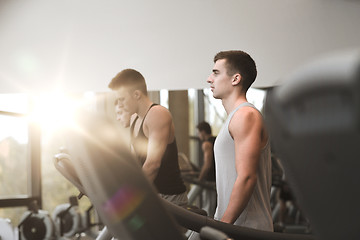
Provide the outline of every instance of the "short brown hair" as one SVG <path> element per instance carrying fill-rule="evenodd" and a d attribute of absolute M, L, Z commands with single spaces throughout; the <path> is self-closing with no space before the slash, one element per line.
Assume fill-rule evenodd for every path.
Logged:
<path fill-rule="evenodd" d="M 147 94 L 147 88 L 145 80 L 142 74 L 139 72 L 133 69 L 124 69 L 115 76 L 111 81 L 108 86 L 110 89 L 115 90 L 119 89 L 121 87 L 128 87 L 134 90 L 138 90 L 142 91 L 146 96 Z"/>
<path fill-rule="evenodd" d="M 257 71 L 255 62 L 251 57 L 250 55 L 243 51 L 237 50 L 233 50 L 229 51 L 222 51 L 216 54 L 214 58 L 214 63 L 219 60 L 221 59 L 225 59 L 226 61 L 227 74 L 230 75 L 237 74 L 235 73 L 240 73 L 242 79 L 241 83 L 244 91 L 245 91 L 245 93 L 255 80 L 257 75 Z"/>
<path fill-rule="evenodd" d="M 212 132 L 211 127 L 209 123 L 205 121 L 200 122 L 197 126 L 196 126 L 199 131 L 204 131 L 208 134 L 212 134 Z"/>

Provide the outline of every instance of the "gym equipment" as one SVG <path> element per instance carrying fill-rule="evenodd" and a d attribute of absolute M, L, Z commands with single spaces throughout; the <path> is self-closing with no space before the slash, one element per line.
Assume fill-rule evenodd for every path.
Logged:
<path fill-rule="evenodd" d="M 198 178 L 198 174 L 194 175 L 195 174 L 182 174 L 182 177 L 186 182 L 200 186 L 202 188 L 211 190 L 216 191 L 216 186 L 215 182 L 205 181 L 199 181 Z"/>
<path fill-rule="evenodd" d="M 265 117 L 277 155 L 281 158 L 289 184 L 301 208 L 309 220 L 313 230 L 321 239 L 331 240 L 340 239 L 360 239 L 360 229 L 358 225 L 360 194 L 360 176 L 358 172 L 360 168 L 360 153 L 359 149 L 360 137 L 360 50 L 351 50 L 332 54 L 308 64 L 287 78 L 282 86 L 277 87 L 268 93 L 265 108 Z"/>
<path fill-rule="evenodd" d="M 308 221 L 301 211 L 298 207 L 295 199 L 285 179 L 284 171 L 280 159 L 272 152 L 272 183 L 270 199 L 270 204 L 272 211 L 272 217 L 274 225 L 274 231 L 277 232 L 293 233 L 308 234 L 312 233 L 312 231 Z"/>
<path fill-rule="evenodd" d="M 205 181 L 199 181 L 198 178 L 200 169 L 190 161 L 184 153 L 179 153 L 179 162 L 181 173 L 182 178 L 185 182 L 189 184 L 193 184 L 193 185 L 187 195 L 188 199 L 188 204 L 191 205 L 195 204 L 199 209 L 194 212 L 203 210 L 203 213 L 199 212 L 199 214 L 212 216 L 215 212 L 216 204 L 216 186 L 215 182 Z M 208 197 L 213 199 L 204 201 L 203 194 Z"/>
<path fill-rule="evenodd" d="M 10 219 L 8 219 L 0 218 L 0 240 L 15 240 L 15 233 L 13 227 L 12 227 Z"/>
<path fill-rule="evenodd" d="M 314 236 L 304 235 L 275 233 L 255 230 L 223 223 L 208 217 L 193 213 L 166 201 L 161 201 L 152 185 L 145 178 L 140 167 L 135 161 L 128 148 L 121 144 L 121 140 L 112 123 L 98 116 L 81 113 L 81 120 L 78 125 L 83 129 L 70 131 L 67 134 L 72 141 L 69 150 L 73 167 L 78 177 L 73 177 L 69 174 L 64 174 L 72 181 L 76 179 L 81 180 L 75 185 L 83 185 L 83 189 L 94 205 L 103 221 L 112 235 L 120 239 L 185 239 L 175 222 L 174 217 L 181 226 L 199 232 L 203 227 L 208 226 L 221 231 L 234 239 L 265 240 L 273 239 L 280 240 L 313 240 Z M 66 171 L 65 167 L 62 171 Z"/>
<path fill-rule="evenodd" d="M 57 170 L 78 189 L 80 193 L 77 198 L 79 199 L 86 195 L 85 191 L 77 175 L 71 159 L 70 155 L 62 150 L 61 149 L 61 153 L 56 154 L 54 157 L 54 165 Z M 85 215 L 81 217 L 82 227 L 83 227 L 81 232 L 84 232 L 88 236 L 97 240 L 109 240 L 113 239 L 105 226 L 98 234 L 90 228 L 100 224 L 98 223 L 91 223 L 91 213 L 93 210 L 93 206 L 90 206 L 86 211 Z"/>
<path fill-rule="evenodd" d="M 182 173 L 181 175 L 184 181 L 184 182 L 189 183 L 193 185 L 188 193 L 188 204 L 192 205 L 194 204 L 201 209 L 207 213 L 207 215 L 213 217 L 216 207 L 216 186 L 215 182 L 205 181 L 199 181 L 198 178 L 198 172 L 197 174 L 189 173 Z"/>
<path fill-rule="evenodd" d="M 189 211 L 187 211 L 180 207 L 165 201 L 162 202 L 166 207 L 166 208 L 173 216 L 180 225 L 185 228 L 198 232 L 200 232 L 203 227 L 208 226 L 214 229 L 219 230 L 224 233 L 228 236 L 234 239 L 261 240 L 313 240 L 316 238 L 314 236 L 305 234 L 293 234 L 270 232 L 241 227 L 221 222 L 209 217 L 200 215 Z"/>
<path fill-rule="evenodd" d="M 93 227 L 99 226 L 103 226 L 104 225 L 100 222 L 92 222 L 91 218 L 92 214 L 93 214 L 97 214 L 96 213 L 92 204 L 86 211 L 82 218 L 83 227 L 82 232 L 86 234 L 86 236 L 90 237 L 91 238 L 100 240 L 102 238 L 99 238 L 99 231 L 94 229 Z M 97 217 L 98 216 L 94 215 L 95 220 Z"/>
<path fill-rule="evenodd" d="M 52 218 L 56 228 L 57 236 L 72 237 L 76 235 L 77 233 L 81 233 L 83 229 L 82 218 L 78 205 L 78 202 L 76 197 L 70 197 L 69 200 L 70 203 L 67 203 L 59 205 L 55 208 L 52 214 Z"/>
<path fill-rule="evenodd" d="M 185 154 L 181 152 L 179 152 L 178 155 L 179 165 L 181 173 L 192 173 L 197 172 L 197 174 L 200 170 L 195 164 L 191 162 Z"/>
<path fill-rule="evenodd" d="M 220 231 L 206 226 L 201 229 L 200 234 L 201 239 L 212 240 L 230 240 L 230 239 L 227 235 Z"/>
<path fill-rule="evenodd" d="M 24 213 L 21 218 L 18 226 L 19 232 L 19 240 L 56 240 L 55 233 L 55 229 L 54 224 L 48 212 L 43 210 L 39 210 L 36 201 L 29 205 L 29 210 Z"/>
<path fill-rule="evenodd" d="M 80 182 L 80 180 L 77 175 L 76 171 L 74 168 L 69 154 L 64 152 L 60 153 L 56 154 L 54 158 L 54 165 L 57 170 L 62 173 L 63 176 L 71 182 L 72 182 L 74 186 L 78 189 L 80 193 L 78 197 L 79 200 L 85 193 L 85 191 L 83 187 Z"/>

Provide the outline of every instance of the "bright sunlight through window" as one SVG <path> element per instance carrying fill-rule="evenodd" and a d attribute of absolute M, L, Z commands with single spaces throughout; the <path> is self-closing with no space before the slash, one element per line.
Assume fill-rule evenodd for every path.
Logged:
<path fill-rule="evenodd" d="M 70 97 L 62 93 L 58 92 L 59 93 L 47 94 L 42 94 L 37 96 L 33 98 L 34 103 L 33 105 L 33 109 L 30 114 L 31 120 L 39 124 L 43 131 L 54 132 L 61 129 L 65 127 L 74 127 L 74 120 L 75 112 L 80 108 L 81 104 L 80 100 Z"/>

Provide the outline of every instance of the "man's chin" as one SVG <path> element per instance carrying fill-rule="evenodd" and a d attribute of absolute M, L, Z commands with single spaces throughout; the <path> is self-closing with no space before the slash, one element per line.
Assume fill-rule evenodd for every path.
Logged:
<path fill-rule="evenodd" d="M 216 99 L 220 99 L 220 97 L 214 94 L 213 93 L 213 97 Z"/>

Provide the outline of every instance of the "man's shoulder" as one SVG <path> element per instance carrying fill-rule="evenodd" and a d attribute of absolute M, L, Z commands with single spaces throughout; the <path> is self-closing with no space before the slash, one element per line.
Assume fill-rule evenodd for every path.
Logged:
<path fill-rule="evenodd" d="M 172 117 L 171 114 L 168 109 L 160 105 L 154 105 L 149 111 L 145 120 L 146 124 L 150 122 L 151 123 L 156 122 L 154 123 L 166 122 L 170 122 L 172 121 Z"/>
<path fill-rule="evenodd" d="M 251 129 L 261 129 L 263 125 L 263 121 L 261 113 L 256 109 L 252 107 L 248 106 L 246 106 L 239 108 L 234 114 L 229 125 L 229 130 L 232 135 L 236 132 L 245 132 L 241 130 L 244 130 L 247 132 Z"/>
<path fill-rule="evenodd" d="M 254 120 L 262 117 L 261 113 L 254 107 L 252 106 L 246 105 L 242 107 L 241 107 L 236 111 L 235 112 L 232 118 L 242 120 Z"/>
<path fill-rule="evenodd" d="M 167 115 L 171 116 L 170 111 L 168 109 L 161 105 L 157 104 L 155 105 L 149 110 L 148 115 L 159 115 L 157 114 Z"/>

